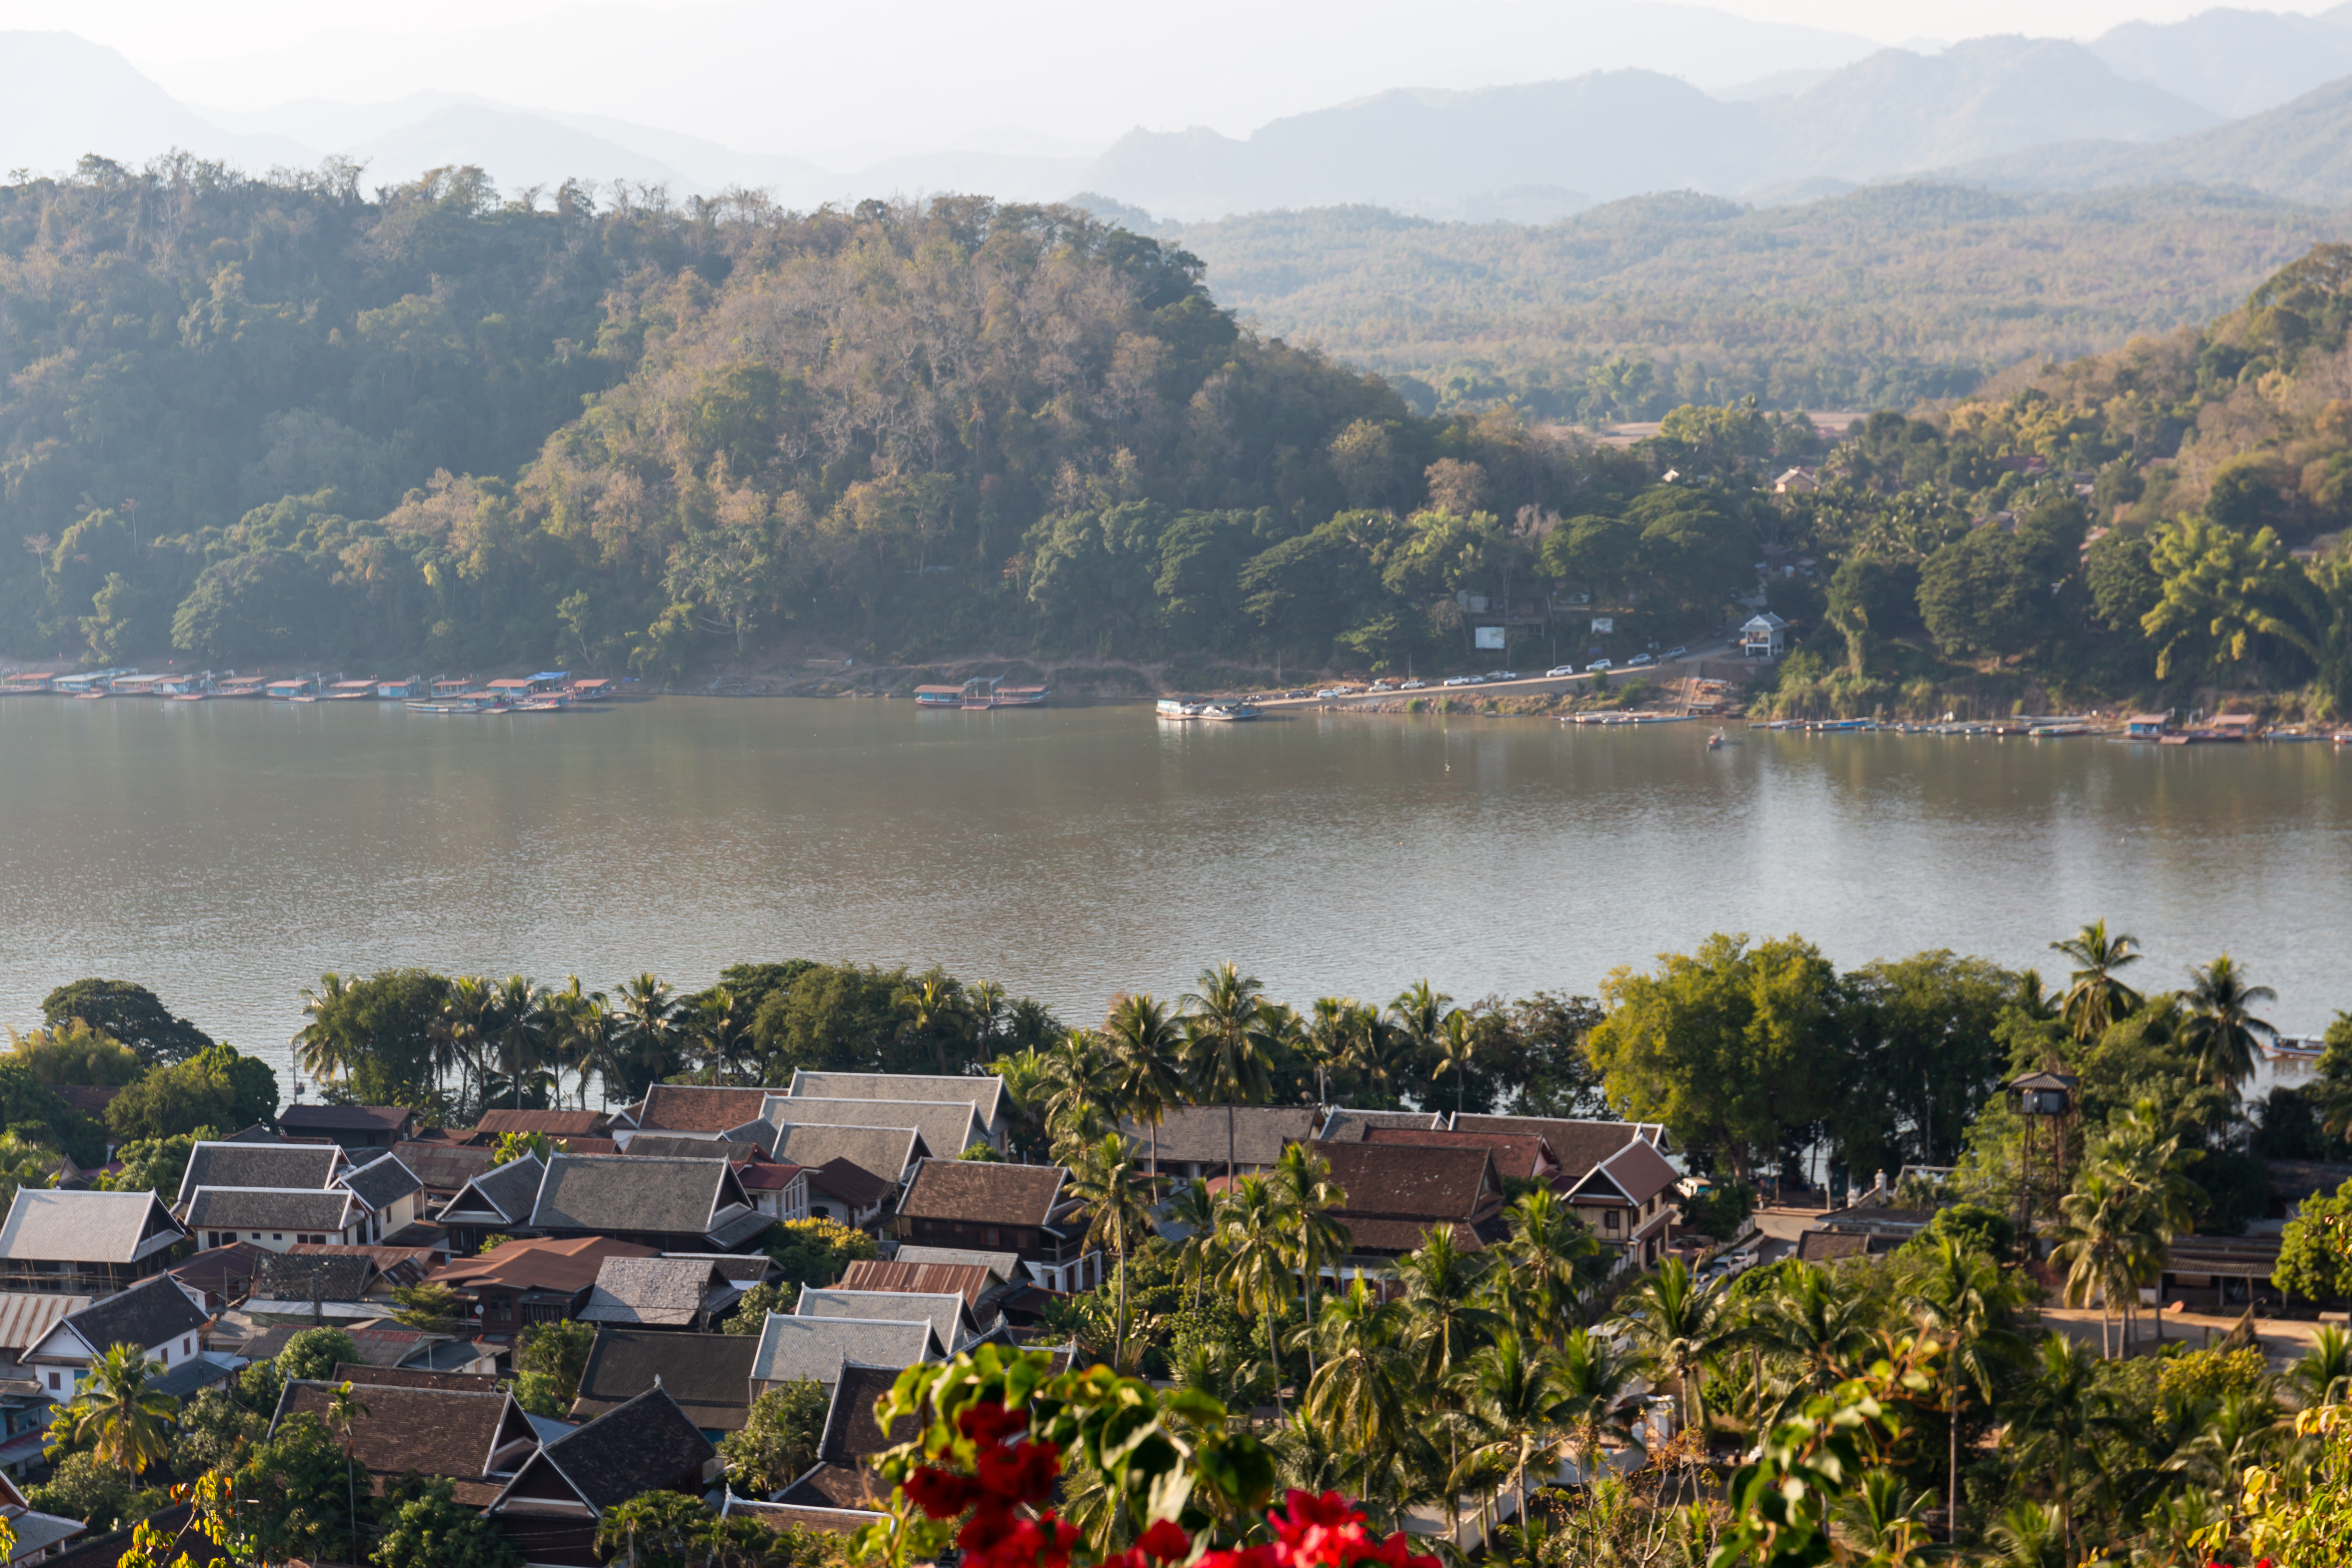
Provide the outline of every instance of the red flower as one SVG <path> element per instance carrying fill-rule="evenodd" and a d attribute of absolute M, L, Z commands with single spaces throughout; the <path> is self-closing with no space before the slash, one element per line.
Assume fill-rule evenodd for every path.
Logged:
<path fill-rule="evenodd" d="M 1192 1543 L 1191 1534 L 1172 1521 L 1163 1519 L 1153 1523 L 1137 1541 L 1137 1549 L 1145 1555 L 1162 1562 L 1180 1562 L 1190 1554 Z"/>
<path fill-rule="evenodd" d="M 904 1483 L 908 1497 L 931 1519 L 948 1519 L 961 1514 L 973 1500 L 974 1488 L 969 1478 L 930 1466 L 925 1466 L 917 1469 Z"/>
<path fill-rule="evenodd" d="M 1027 1413 L 1010 1410 L 1003 1405 L 992 1402 L 973 1405 L 963 1412 L 959 1418 L 959 1426 L 965 1437 L 983 1447 L 1000 1444 L 1007 1435 L 1026 1431 L 1028 1424 Z"/>

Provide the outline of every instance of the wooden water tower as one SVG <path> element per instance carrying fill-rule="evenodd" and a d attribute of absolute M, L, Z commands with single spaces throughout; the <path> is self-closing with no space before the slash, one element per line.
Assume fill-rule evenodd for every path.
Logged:
<path fill-rule="evenodd" d="M 2068 1135 L 2077 1110 L 2078 1076 L 2044 1069 L 2021 1077 L 2008 1086 L 2015 1109 L 2024 1121 L 2019 1215 L 2019 1240 L 2031 1246 L 2038 1167 L 2053 1184 L 2053 1193 L 2063 1191 Z"/>

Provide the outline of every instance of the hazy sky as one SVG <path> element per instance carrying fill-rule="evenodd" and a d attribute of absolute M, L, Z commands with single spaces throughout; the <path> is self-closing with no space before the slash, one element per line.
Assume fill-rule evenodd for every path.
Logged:
<path fill-rule="evenodd" d="M 300 98 L 375 102 L 429 89 L 472 93 L 532 108 L 611 115 L 761 151 L 790 152 L 822 143 L 935 143 L 992 127 L 1023 127 L 1082 142 L 1104 141 L 1138 123 L 1167 131 L 1200 123 L 1239 135 L 1271 119 L 1393 86 L 1465 88 L 1641 64 L 1716 86 L 1799 65 L 1833 65 L 1879 44 L 2011 32 L 2088 37 L 2125 19 L 2174 20 L 2207 7 L 2191 0 L 1718 0 L 1714 12 L 1624 0 L 1201 0 L 1178 8 L 1087 0 L 403 0 L 397 5 L 291 0 L 0 0 L 0 26 L 66 29 L 115 47 L 181 100 L 200 107 L 247 111 Z"/>

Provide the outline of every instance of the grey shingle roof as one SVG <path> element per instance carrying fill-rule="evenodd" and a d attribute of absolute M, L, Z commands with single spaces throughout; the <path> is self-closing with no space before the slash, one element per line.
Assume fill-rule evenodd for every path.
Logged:
<path fill-rule="evenodd" d="M 252 1297 L 266 1300 L 290 1301 L 358 1301 L 363 1298 L 377 1271 L 372 1259 L 361 1254 L 280 1254 L 265 1250 L 257 1260 L 250 1289 Z"/>
<path fill-rule="evenodd" d="M 497 1214 L 509 1223 L 521 1223 L 531 1214 L 545 1168 L 536 1157 L 528 1155 L 488 1171 L 466 1184 L 445 1206 L 443 1214 L 485 1212 Z"/>
<path fill-rule="evenodd" d="M 919 1132 L 912 1129 L 793 1123 L 779 1126 L 772 1152 L 778 1161 L 816 1168 L 841 1158 L 894 1188 L 915 1162 L 932 1152 Z"/>
<path fill-rule="evenodd" d="M 341 1184 L 360 1196 L 373 1209 L 381 1212 L 403 1197 L 423 1190 L 422 1180 L 393 1153 L 387 1153 L 343 1174 Z"/>
<path fill-rule="evenodd" d="M 1655 1147 L 1664 1131 L 1660 1124 L 1468 1113 L 1453 1119 L 1454 1129 L 1465 1131 L 1531 1133 L 1542 1136 L 1562 1167 L 1555 1182 L 1563 1186 L 1573 1185 L 1601 1163 L 1633 1142 L 1643 1142 Z"/>
<path fill-rule="evenodd" d="M 675 1487 L 682 1477 L 696 1477 L 717 1450 L 666 1390 L 657 1386 L 546 1445 L 533 1463 L 549 1462 L 592 1508 L 601 1513 L 652 1488 Z M 520 1483 L 529 1466 L 515 1478 Z"/>
<path fill-rule="evenodd" d="M 806 1378 L 831 1386 L 844 1363 L 900 1368 L 941 1357 L 944 1352 L 929 1321 L 872 1321 L 800 1316 L 771 1313 L 760 1338 L 752 1373 L 754 1380 L 770 1384 Z"/>
<path fill-rule="evenodd" d="M 344 1156 L 339 1146 L 210 1142 L 195 1143 L 174 1201 L 177 1207 L 199 1187 L 327 1188 Z"/>
<path fill-rule="evenodd" d="M 641 1234 L 704 1235 L 722 1223 L 716 1212 L 731 1205 L 749 1206 L 741 1188 L 723 1162 L 616 1156 L 556 1154 L 541 1185 L 530 1222 L 534 1228 L 554 1231 Z"/>
<path fill-rule="evenodd" d="M 354 1221 L 358 1211 L 358 1200 L 346 1191 L 201 1187 L 193 1192 L 186 1205 L 185 1222 L 193 1230 L 258 1230 L 276 1233 L 289 1232 L 338 1233 Z"/>
<path fill-rule="evenodd" d="M 1334 1110 L 1318 1136 L 1324 1139 L 1343 1142 L 1361 1142 L 1365 1127 L 1436 1130 L 1446 1127 L 1447 1118 L 1441 1112 L 1421 1111 L 1361 1110 L 1347 1108 Z"/>
<path fill-rule="evenodd" d="M 943 1351 L 951 1355 L 971 1332 L 963 1300 L 961 1295 L 848 1289 L 838 1288 L 811 1288 L 803 1289 L 795 1305 L 795 1316 L 866 1321 L 929 1321 Z"/>
<path fill-rule="evenodd" d="M 635 1126 L 645 1131 L 719 1133 L 760 1119 L 764 1102 L 773 1097 L 773 1091 L 759 1088 L 659 1084 L 652 1087 L 635 1114 Z"/>
<path fill-rule="evenodd" d="M 570 1414 L 576 1419 L 596 1415 L 627 1402 L 658 1384 L 680 1404 L 698 1427 L 707 1430 L 740 1430 L 745 1425 L 751 1402 L 751 1379 L 759 1344 L 755 1336 L 697 1333 L 608 1326 L 599 1325 Z"/>
<path fill-rule="evenodd" d="M 1312 1139 L 1321 1116 L 1314 1108 L 1299 1106 L 1234 1107 L 1234 1160 L 1238 1165 L 1269 1167 L 1276 1163 L 1286 1143 Z M 1162 1163 L 1201 1163 L 1223 1166 L 1227 1157 L 1227 1108 L 1219 1105 L 1173 1108 L 1166 1113 L 1157 1130 L 1157 1151 Z M 1139 1154 L 1148 1154 L 1152 1140 L 1152 1128 L 1134 1119 L 1122 1119 L 1120 1129 Z"/>
<path fill-rule="evenodd" d="M 184 1236 L 154 1194 L 19 1188 L 0 1234 L 0 1257 L 14 1261 L 58 1261 L 128 1264 L 177 1242 Z"/>
<path fill-rule="evenodd" d="M 1001 1076 L 971 1077 L 962 1076 L 881 1074 L 795 1070 L 788 1093 L 794 1099 L 822 1098 L 947 1101 L 966 1100 L 972 1103 L 983 1125 L 994 1127 L 1003 1110 L 1003 1080 Z"/>
<path fill-rule="evenodd" d="M 304 1132 L 332 1131 L 393 1131 L 414 1121 L 414 1112 L 402 1106 L 323 1105 L 288 1105 L 277 1117 L 279 1127 Z"/>
<path fill-rule="evenodd" d="M 589 1298 L 578 1316 L 583 1321 L 625 1325 L 688 1327 L 705 1311 L 718 1311 L 741 1293 L 708 1258 L 604 1258 Z"/>
<path fill-rule="evenodd" d="M 770 1126 L 805 1123 L 836 1126 L 913 1127 L 919 1131 L 933 1157 L 952 1158 L 975 1143 L 986 1142 L 986 1131 L 972 1105 L 967 1101 L 927 1101 L 904 1100 L 797 1097 L 771 1099 L 761 1117 Z"/>
<path fill-rule="evenodd" d="M 156 1278 L 97 1302 L 62 1321 L 91 1349 L 101 1352 L 115 1343 L 131 1343 L 145 1350 L 197 1331 L 210 1320 L 168 1276 Z"/>

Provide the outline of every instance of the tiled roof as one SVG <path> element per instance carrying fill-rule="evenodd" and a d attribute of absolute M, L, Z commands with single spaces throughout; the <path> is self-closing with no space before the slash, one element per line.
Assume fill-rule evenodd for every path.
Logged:
<path fill-rule="evenodd" d="M 282 1129 L 305 1131 L 395 1131 L 414 1120 L 414 1112 L 404 1107 L 345 1105 L 290 1105 L 280 1111 L 276 1119 Z"/>
<path fill-rule="evenodd" d="M 395 1144 L 391 1152 L 419 1176 L 429 1192 L 450 1194 L 490 1170 L 490 1149 L 453 1142 L 407 1141 Z"/>
<path fill-rule="evenodd" d="M 932 1156 L 951 1158 L 975 1143 L 986 1142 L 986 1130 L 971 1102 L 874 1099 L 797 1098 L 770 1100 L 762 1119 L 772 1127 L 798 1124 L 879 1127 L 913 1127 L 919 1131 Z"/>
<path fill-rule="evenodd" d="M 606 1112 L 585 1110 L 493 1110 L 483 1111 L 473 1131 L 491 1139 L 505 1133 L 539 1131 L 552 1139 L 603 1136 L 611 1118 Z"/>
<path fill-rule="evenodd" d="M 262 1249 L 247 1241 L 239 1241 L 221 1247 L 203 1249 L 169 1272 L 192 1289 L 230 1300 L 244 1295 Z"/>
<path fill-rule="evenodd" d="M 723 1162 L 556 1154 L 542 1183 L 529 1223 L 542 1230 L 704 1236 L 722 1223 L 713 1212 L 730 1205 L 745 1205 L 745 1194 Z"/>
<path fill-rule="evenodd" d="M 796 1527 L 823 1533 L 850 1535 L 887 1516 L 877 1510 L 842 1509 L 830 1506 L 802 1506 L 739 1498 L 730 1493 L 720 1507 L 721 1517 L 751 1517 L 774 1531 Z M 97 1568 L 111 1568 L 111 1564 L 100 1564 Z"/>
<path fill-rule="evenodd" d="M 897 1182 L 881 1179 L 846 1158 L 835 1158 L 813 1168 L 806 1167 L 812 1194 L 827 1194 L 859 1210 L 880 1205 L 897 1187 Z"/>
<path fill-rule="evenodd" d="M 1544 1138 L 1562 1169 L 1558 1183 L 1570 1186 L 1603 1160 L 1634 1141 L 1656 1145 L 1663 1138 L 1663 1128 L 1655 1123 L 1544 1118 L 1470 1113 L 1454 1118 L 1452 1125 L 1458 1131 L 1525 1133 L 1531 1131 Z"/>
<path fill-rule="evenodd" d="M 1357 1215 L 1437 1222 L 1472 1222 L 1496 1192 L 1491 1152 L 1484 1149 L 1429 1148 L 1381 1144 L 1326 1143 L 1318 1151 L 1329 1165 L 1333 1179 L 1348 1194 L 1345 1215 L 1351 1226 Z"/>
<path fill-rule="evenodd" d="M 656 1084 L 651 1088 L 635 1120 L 638 1130 L 719 1133 L 760 1119 L 763 1105 L 774 1093 L 765 1089 Z"/>
<path fill-rule="evenodd" d="M 876 1321 L 923 1320 L 929 1322 L 944 1352 L 953 1354 L 974 1330 L 961 1294 L 931 1294 L 811 1287 L 803 1289 L 795 1302 L 795 1316 Z"/>
<path fill-rule="evenodd" d="M 928 1321 L 859 1321 L 771 1313 L 758 1340 L 752 1377 L 764 1384 L 809 1379 L 831 1385 L 844 1363 L 900 1368 L 941 1357 L 944 1352 Z"/>
<path fill-rule="evenodd" d="M 887 1507 L 892 1486 L 867 1463 L 870 1458 L 914 1437 L 920 1430 L 919 1416 L 898 1416 L 887 1431 L 875 1419 L 876 1402 L 893 1389 L 899 1369 L 845 1364 L 834 1389 L 818 1447 L 818 1464 L 779 1497 L 785 1505 L 837 1509 L 870 1509 Z"/>
<path fill-rule="evenodd" d="M 641 1258 L 616 1257 L 604 1259 L 586 1303 L 577 1315 L 583 1321 L 621 1325 L 688 1327 L 707 1311 L 719 1311 L 740 1293 L 708 1259 L 661 1257 Z"/>
<path fill-rule="evenodd" d="M 76 1112 L 103 1122 L 107 1110 L 122 1090 L 123 1086 L 74 1085 L 60 1084 L 48 1087 Z"/>
<path fill-rule="evenodd" d="M 341 1179 L 341 1184 L 360 1196 L 373 1210 L 383 1211 L 403 1197 L 421 1191 L 425 1184 L 419 1176 L 392 1153 L 388 1152 L 352 1170 L 346 1171 Z"/>
<path fill-rule="evenodd" d="M 712 1266 L 728 1280 L 745 1289 L 766 1280 L 779 1273 L 776 1264 L 765 1253 L 747 1253 L 669 1252 L 662 1255 L 667 1258 L 698 1259 Z"/>
<path fill-rule="evenodd" d="M 205 1389 L 226 1381 L 236 1371 L 227 1360 L 201 1352 L 187 1359 L 174 1362 L 167 1370 L 150 1379 L 145 1386 L 151 1392 L 184 1400 Z"/>
<path fill-rule="evenodd" d="M 541 1453 L 599 1513 L 651 1489 L 676 1486 L 681 1478 L 699 1478 L 700 1468 L 717 1455 L 715 1447 L 663 1387 L 656 1386 L 546 1446 Z"/>
<path fill-rule="evenodd" d="M 1003 1079 L 1000 1076 L 953 1076 L 814 1072 L 795 1069 L 789 1092 L 795 1099 L 845 1099 L 927 1100 L 970 1100 L 984 1125 L 993 1126 L 1000 1118 L 1003 1099 Z"/>
<path fill-rule="evenodd" d="M 446 1264 L 430 1276 L 433 1281 L 461 1291 L 475 1292 L 490 1288 L 568 1293 L 592 1287 L 608 1257 L 645 1258 L 656 1256 L 655 1249 L 636 1243 L 593 1236 L 572 1237 L 532 1237 L 505 1241 L 488 1252 Z"/>
<path fill-rule="evenodd" d="M 351 1382 L 360 1385 L 427 1389 L 459 1392 L 497 1393 L 499 1380 L 495 1374 L 439 1372 L 414 1368 L 373 1366 L 366 1363 L 339 1363 L 331 1382 Z"/>
<path fill-rule="evenodd" d="M 902 1216 L 961 1221 L 991 1225 L 1040 1226 L 1049 1223 L 1067 1173 L 1061 1167 L 934 1158 L 921 1162 L 898 1208 Z"/>
<path fill-rule="evenodd" d="M 252 1297 L 262 1300 L 285 1301 L 356 1302 L 363 1299 L 377 1272 L 373 1259 L 364 1257 L 264 1252 L 257 1266 L 251 1285 Z"/>
<path fill-rule="evenodd" d="M 1334 1110 L 1318 1135 L 1321 1139 L 1338 1142 L 1362 1142 L 1365 1129 L 1374 1127 L 1433 1130 L 1444 1128 L 1448 1119 L 1440 1111 L 1368 1110 L 1339 1108 Z"/>
<path fill-rule="evenodd" d="M 388 1287 L 398 1288 L 422 1282 L 442 1261 L 440 1254 L 431 1247 L 383 1244 L 369 1246 L 330 1243 L 295 1243 L 288 1249 L 294 1256 L 352 1257 L 363 1258 L 372 1263 Z"/>
<path fill-rule="evenodd" d="M 781 1126 L 770 1152 L 777 1161 L 820 1168 L 843 1160 L 894 1188 L 916 1161 L 932 1152 L 919 1132 L 912 1128 L 877 1128 L 803 1123 Z"/>
<path fill-rule="evenodd" d="M 183 1205 L 198 1187 L 324 1190 L 331 1185 L 344 1152 L 333 1144 L 270 1144 L 212 1142 L 194 1144 L 175 1199 L 175 1206 Z"/>
<path fill-rule="evenodd" d="M 984 1264 L 925 1263 L 907 1261 L 902 1255 L 895 1260 L 858 1259 L 849 1263 L 838 1288 L 845 1291 L 956 1295 L 969 1310 L 977 1310 L 980 1299 L 1004 1283 L 1004 1278 Z"/>
<path fill-rule="evenodd" d="M 1874 1238 L 1864 1233 L 1843 1234 L 1825 1230 L 1814 1229 L 1800 1233 L 1795 1257 L 1801 1261 L 1817 1262 L 1846 1258 L 1866 1257 L 1870 1255 Z M 1893 1238 L 1885 1238 L 1891 1247 Z"/>
<path fill-rule="evenodd" d="M 1434 1147 L 1485 1148 L 1494 1155 L 1498 1175 L 1512 1179 L 1533 1179 L 1539 1173 L 1558 1166 L 1542 1137 L 1534 1134 L 1370 1128 L 1367 1128 L 1362 1141 L 1367 1143 Z"/>
<path fill-rule="evenodd" d="M 519 1224 L 529 1218 L 546 1169 L 535 1156 L 526 1155 L 474 1177 L 445 1205 L 442 1215 L 486 1212 L 500 1215 L 506 1223 Z"/>
<path fill-rule="evenodd" d="M 699 1429 L 740 1430 L 747 1418 L 751 1374 L 761 1342 L 756 1336 L 680 1332 L 604 1325 L 599 1326 L 571 1414 L 576 1419 L 598 1415 L 660 1385 L 676 1400 Z"/>
<path fill-rule="evenodd" d="M 1680 1177 L 1674 1168 L 1654 1146 L 1636 1140 L 1601 1162 L 1585 1185 L 1604 1177 L 1637 1206 L 1675 1187 Z"/>
<path fill-rule="evenodd" d="M 121 1342 L 134 1344 L 144 1350 L 199 1331 L 211 1320 L 169 1276 L 156 1277 L 77 1311 L 63 1320 L 85 1343 L 100 1352 Z"/>
<path fill-rule="evenodd" d="M 1238 1166 L 1273 1166 L 1286 1143 L 1313 1139 L 1321 1117 L 1315 1108 L 1297 1106 L 1234 1107 L 1234 1158 Z M 1227 1108 L 1221 1105 L 1171 1108 L 1156 1129 L 1159 1158 L 1165 1164 L 1202 1163 L 1222 1167 L 1227 1160 Z M 1120 1131 L 1139 1154 L 1148 1157 L 1153 1131 L 1145 1122 L 1128 1117 L 1120 1121 Z"/>
<path fill-rule="evenodd" d="M 660 1157 L 698 1159 L 724 1159 L 739 1163 L 768 1152 L 764 1142 L 732 1142 L 722 1139 L 701 1139 L 676 1133 L 636 1133 L 618 1151 L 632 1157 Z"/>
<path fill-rule="evenodd" d="M 491 1474 L 515 1470 L 538 1446 L 535 1431 L 507 1393 L 405 1386 L 373 1381 L 354 1387 L 353 1397 L 366 1411 L 351 1421 L 350 1438 L 353 1457 L 370 1476 L 373 1490 L 410 1471 L 478 1484 L 468 1489 L 476 1507 L 488 1501 L 499 1483 Z M 313 1414 L 341 1440 L 341 1426 L 328 1419 L 337 1384 L 294 1380 L 282 1391 L 272 1429 L 296 1414 Z"/>
<path fill-rule="evenodd" d="M 339 1233 L 356 1220 L 358 1199 L 345 1191 L 200 1187 L 192 1193 L 185 1206 L 184 1223 L 193 1230 L 259 1230 L 276 1233 L 287 1232 Z"/>
<path fill-rule="evenodd" d="M 19 1188 L 0 1233 L 0 1259 L 128 1264 L 181 1240 L 185 1233 L 173 1222 L 154 1194 L 61 1190 Z"/>
<path fill-rule="evenodd" d="M 788 1189 L 793 1181 L 802 1177 L 808 1168 L 797 1164 L 762 1160 L 736 1166 L 737 1176 L 748 1192 L 782 1191 Z"/>

